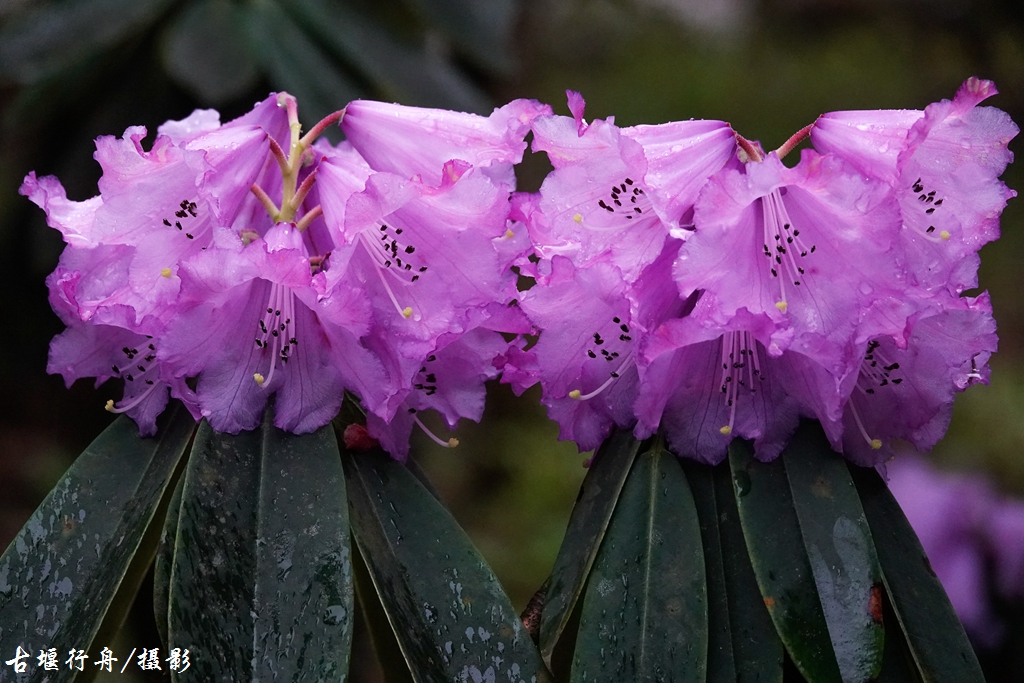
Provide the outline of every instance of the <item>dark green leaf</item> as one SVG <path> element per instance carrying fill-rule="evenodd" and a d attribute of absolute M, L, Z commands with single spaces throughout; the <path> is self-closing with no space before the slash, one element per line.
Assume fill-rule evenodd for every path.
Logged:
<path fill-rule="evenodd" d="M 70 0 L 60 3 L 45 3 L 23 13 L 12 20 L 0 31 L 0 80 L 13 80 L 26 84 L 73 64 L 94 52 L 111 46 L 142 30 L 157 19 L 174 0 Z"/>
<path fill-rule="evenodd" d="M 178 517 L 180 512 L 182 492 L 184 485 L 184 477 L 180 477 L 178 481 L 168 507 L 160 537 L 154 569 L 154 585 L 153 606 L 157 629 L 160 636 L 162 645 L 166 647 L 168 640 L 168 605 L 171 570 L 173 563 L 174 548 L 177 532 Z"/>
<path fill-rule="evenodd" d="M 416 8 L 430 24 L 436 25 L 481 66 L 502 73 L 509 73 L 513 67 L 511 43 L 519 6 L 518 0 L 406 0 Z"/>
<path fill-rule="evenodd" d="M 250 55 L 242 23 L 243 13 L 231 0 L 199 0 L 187 6 L 167 29 L 163 37 L 161 57 L 168 74 L 184 87 L 195 94 L 202 102 L 215 105 L 229 101 L 244 94 L 256 84 L 259 74 Z"/>
<path fill-rule="evenodd" d="M 839 683 L 841 679 L 807 552 L 803 540 L 783 460 L 779 458 L 769 464 L 755 460 L 751 443 L 737 439 L 729 446 L 729 461 L 734 483 L 737 505 L 746 545 L 758 585 L 777 632 L 798 669 L 810 683 Z"/>
<path fill-rule="evenodd" d="M 37 509 L 0 559 L 0 637 L 4 643 L 21 644 L 28 652 L 53 647 L 66 654 L 72 647 L 88 651 L 111 603 L 123 582 L 196 425 L 181 405 L 175 404 L 163 416 L 157 438 L 139 438 L 136 423 L 124 416 L 117 419 L 78 457 L 73 466 Z M 50 680 L 69 681 L 73 674 L 64 668 Z M 0 681 L 10 680 L 11 668 L 1 667 Z"/>
<path fill-rule="evenodd" d="M 352 531 L 414 681 L 457 680 L 503 680 L 511 683 L 548 680 L 539 654 L 490 569 L 452 517 L 406 467 L 379 451 L 364 453 L 346 453 L 343 458 L 352 506 Z"/>
<path fill-rule="evenodd" d="M 353 556 L 353 572 L 357 603 L 357 608 L 362 614 L 369 631 L 374 650 L 387 683 L 412 683 L 412 678 L 394 632 L 391 627 L 386 613 L 358 548 L 358 543 Z"/>
<path fill-rule="evenodd" d="M 863 683 L 876 677 L 881 667 L 884 644 L 881 573 L 871 535 L 857 492 L 843 458 L 833 451 L 818 422 L 804 421 L 782 454 L 802 535 L 841 674 L 845 683 Z"/>
<path fill-rule="evenodd" d="M 313 123 L 342 108 L 350 101 L 360 96 L 360 90 L 287 14 L 274 0 L 255 0 L 244 7 L 247 13 L 245 24 L 253 52 L 257 55 L 275 88 L 287 91 L 297 98 L 303 119 Z"/>
<path fill-rule="evenodd" d="M 735 681 L 739 683 L 782 683 L 783 648 L 762 598 L 751 565 L 740 524 L 728 463 L 713 467 L 688 461 L 683 461 L 701 525 L 706 567 L 709 615 L 708 682 Z"/>
<path fill-rule="evenodd" d="M 317 681 L 343 678 L 348 670 L 353 608 L 346 495 L 337 442 L 329 425 L 311 434 L 293 435 L 271 426 L 269 411 L 261 428 L 235 436 L 216 433 L 204 422 L 200 427 L 185 476 L 170 580 L 168 646 L 190 650 L 191 667 L 180 680 L 228 681 L 251 680 Z"/>
<path fill-rule="evenodd" d="M 935 574 L 916 535 L 896 501 L 879 475 L 873 469 L 850 466 L 874 540 L 882 570 L 884 583 L 911 654 L 923 680 L 929 683 L 962 683 L 983 682 L 984 678 L 975 654 L 941 584 Z"/>
<path fill-rule="evenodd" d="M 628 430 L 616 430 L 599 448 L 584 480 L 572 513 L 549 580 L 540 626 L 540 648 L 546 662 L 550 665 L 553 652 L 567 624 L 586 581 L 622 488 L 641 444 Z"/>
<path fill-rule="evenodd" d="M 687 480 L 675 456 L 656 442 L 651 449 L 638 455 L 625 484 L 591 572 L 581 614 L 571 677 L 572 682 L 599 681 L 671 681 L 701 683 L 705 680 L 708 620 L 705 570 L 700 527 Z"/>
<path fill-rule="evenodd" d="M 385 98 L 411 105 L 446 108 L 488 114 L 492 105 L 480 90 L 448 60 L 441 55 L 428 52 L 422 45 L 415 46 L 399 41 L 384 27 L 369 18 L 356 13 L 345 3 L 326 0 L 293 0 L 284 5 L 302 27 L 318 40 L 329 53 L 361 73 L 379 89 Z"/>

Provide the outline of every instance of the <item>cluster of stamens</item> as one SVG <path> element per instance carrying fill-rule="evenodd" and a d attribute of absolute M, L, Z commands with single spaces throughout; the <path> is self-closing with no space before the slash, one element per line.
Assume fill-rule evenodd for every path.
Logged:
<path fill-rule="evenodd" d="M 133 408 L 145 400 L 157 385 L 156 380 L 151 372 L 158 366 L 154 363 L 156 356 L 155 344 L 150 341 L 142 351 L 134 347 L 124 346 L 121 351 L 125 357 L 125 363 L 121 365 L 114 364 L 110 367 L 114 375 L 122 378 L 128 383 L 133 383 L 137 380 L 141 380 L 145 387 L 144 391 L 128 403 L 117 407 L 112 399 L 106 402 L 106 410 L 115 413 L 123 413 Z M 129 393 L 131 385 L 127 383 L 125 393 Z"/>
<path fill-rule="evenodd" d="M 255 341 L 256 346 L 263 350 L 270 349 L 270 368 L 266 377 L 259 373 L 254 374 L 254 380 L 261 386 L 269 385 L 279 360 L 283 365 L 293 355 L 298 343 L 295 333 L 294 312 L 294 295 L 288 287 L 272 283 L 268 306 L 258 323 L 258 329 Z"/>
<path fill-rule="evenodd" d="M 609 340 L 602 336 L 600 332 L 593 332 L 593 344 L 588 346 L 585 350 L 587 357 L 592 360 L 602 358 L 609 363 L 619 361 L 614 370 L 610 370 L 608 379 L 595 390 L 584 395 L 580 390 L 573 390 L 569 392 L 569 397 L 578 400 L 589 400 L 602 392 L 618 379 L 629 364 L 633 359 L 632 349 L 628 350 L 619 362 L 620 352 L 604 346 Z M 618 326 L 618 342 L 628 343 L 632 341 L 629 325 L 616 315 L 611 321 Z M 615 344 L 615 340 L 611 340 L 613 346 L 621 346 L 621 344 Z"/>
<path fill-rule="evenodd" d="M 740 389 L 745 389 L 751 394 L 756 393 L 763 378 L 760 359 L 757 350 L 757 342 L 749 332 L 726 332 L 721 339 L 721 363 L 720 389 L 730 413 L 729 422 L 720 428 L 720 434 L 729 435 L 733 430 Z"/>
<path fill-rule="evenodd" d="M 420 369 L 417 379 L 418 381 L 413 384 L 414 388 L 418 390 L 423 391 L 426 396 L 431 396 L 435 394 L 437 390 L 436 379 L 436 375 L 432 372 L 428 371 L 428 364 L 436 361 L 436 355 L 431 354 L 426 359 L 425 364 Z M 413 408 L 410 412 L 415 412 Z"/>
<path fill-rule="evenodd" d="M 361 234 L 361 241 L 374 264 L 379 278 L 395 308 L 405 318 L 412 318 L 413 312 L 411 307 L 401 305 L 386 275 L 390 276 L 403 286 L 408 286 L 418 281 L 423 273 L 427 272 L 428 266 L 411 263 L 409 258 L 417 251 L 414 244 L 399 239 L 403 232 L 402 228 L 392 228 L 382 223 L 379 227 L 379 241 L 372 238 L 366 233 Z"/>
<path fill-rule="evenodd" d="M 181 221 L 191 218 L 195 218 L 198 216 L 197 211 L 197 204 L 184 198 L 179 204 L 179 208 L 175 211 L 174 215 L 176 219 L 173 223 L 167 218 L 162 219 L 163 224 L 168 227 L 173 227 L 182 232 L 189 240 L 194 239 L 194 235 L 186 231 Z"/>
<path fill-rule="evenodd" d="M 867 351 L 860 367 L 856 387 L 862 394 L 870 396 L 875 394 L 878 388 L 901 384 L 904 380 L 895 371 L 900 370 L 900 364 L 895 361 L 890 361 L 880 349 L 880 341 L 873 340 L 868 343 Z M 882 444 L 881 440 L 872 437 L 868 434 L 852 398 L 848 403 L 855 421 L 862 436 L 872 449 L 877 450 L 881 448 Z"/>
<path fill-rule="evenodd" d="M 926 207 L 924 210 L 925 215 L 930 217 L 935 212 L 937 208 L 942 206 L 944 199 L 940 198 L 936 199 L 936 190 L 925 192 L 925 187 L 922 182 L 922 178 L 918 178 L 912 186 L 913 192 L 917 195 L 917 199 L 920 204 Z M 926 236 L 933 238 L 937 236 L 940 240 L 944 241 L 950 239 L 950 233 L 945 230 L 941 230 L 936 236 L 936 227 L 930 224 L 925 230 Z"/>
<path fill-rule="evenodd" d="M 634 181 L 627 177 L 623 183 L 612 186 L 608 199 L 610 204 L 603 199 L 599 200 L 598 205 L 607 212 L 622 214 L 627 220 L 631 220 L 635 217 L 643 214 L 643 204 L 637 200 L 644 199 L 644 193 L 642 189 L 634 185 Z"/>
<path fill-rule="evenodd" d="M 785 281 L 791 282 L 795 286 L 802 286 L 806 271 L 803 265 L 808 256 L 816 251 L 816 245 L 809 245 L 801 238 L 799 229 L 793 229 L 780 195 L 775 191 L 762 198 L 764 235 L 763 253 L 770 263 L 769 269 L 772 277 L 777 279 L 780 285 L 781 295 L 775 307 L 783 313 L 788 309 Z"/>

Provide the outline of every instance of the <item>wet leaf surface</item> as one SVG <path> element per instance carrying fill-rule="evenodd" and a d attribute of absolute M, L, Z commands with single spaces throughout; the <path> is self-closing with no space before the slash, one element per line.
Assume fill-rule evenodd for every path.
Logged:
<path fill-rule="evenodd" d="M 783 648 L 764 603 L 753 572 L 745 543 L 734 496 L 731 474 L 727 462 L 715 467 L 687 461 L 681 461 L 693 494 L 702 533 L 707 580 L 709 618 L 707 680 L 712 682 L 727 681 L 741 683 L 781 683 L 783 672 Z"/>
<path fill-rule="evenodd" d="M 74 648 L 88 651 L 133 561 L 196 425 L 183 408 L 175 403 L 160 421 L 159 437 L 141 439 L 134 421 L 120 416 L 78 457 L 72 467 L 44 500 L 0 559 L 0 642 L 13 648 L 20 645 L 32 653 L 53 647 L 63 654 Z M 65 668 L 53 674 L 51 681 L 70 681 L 75 672 Z M 15 681 L 14 669 L 0 666 L 0 681 Z"/>
<path fill-rule="evenodd" d="M 705 681 L 708 635 L 707 593 L 700 527 L 687 480 L 675 456 L 658 444 L 637 456 L 621 494 L 592 570 L 584 600 L 570 680 L 574 683 L 667 680 L 696 683 Z"/>
<path fill-rule="evenodd" d="M 154 566 L 154 583 L 153 606 L 157 630 L 160 636 L 162 645 L 166 648 L 168 640 L 168 606 L 171 570 L 174 556 L 174 547 L 181 504 L 182 491 L 184 486 L 184 477 L 180 477 L 178 481 L 169 504 L 161 533 Z"/>
<path fill-rule="evenodd" d="M 839 668 L 845 683 L 863 683 L 876 677 L 881 667 L 884 644 L 881 571 L 869 528 L 855 487 L 843 457 L 833 452 L 819 423 L 804 421 L 782 454 L 804 542 Z"/>
<path fill-rule="evenodd" d="M 621 490 L 641 444 L 628 430 L 616 430 L 599 448 L 583 482 L 550 576 L 540 623 L 540 648 L 546 662 L 551 663 L 552 654 L 572 614 L 586 581 L 617 502 Z"/>
<path fill-rule="evenodd" d="M 778 634 L 799 671 L 810 683 L 838 683 L 842 680 L 833 650 L 807 551 L 805 547 L 784 463 L 781 457 L 770 463 L 756 461 L 751 443 L 736 439 L 729 447 L 729 462 L 734 484 L 735 497 L 747 549 L 761 594 Z"/>
<path fill-rule="evenodd" d="M 212 681 L 265 680 L 312 681 L 343 678 L 347 673 L 351 642 L 353 605 L 346 492 L 336 439 L 329 425 L 309 435 L 292 435 L 270 425 L 269 412 L 260 428 L 234 436 L 216 433 L 204 422 L 200 427 L 186 473 L 176 536 L 169 597 L 169 648 L 189 648 L 191 667 L 177 679 Z"/>
<path fill-rule="evenodd" d="M 351 502 L 353 533 L 375 589 L 414 681 L 501 681 L 531 683 L 549 680 L 538 652 L 492 572 L 452 517 L 405 466 L 379 451 L 346 453 L 343 457 Z"/>
<path fill-rule="evenodd" d="M 910 654 L 922 680 L 931 683 L 982 683 L 984 679 L 979 663 L 961 624 L 918 539 L 894 497 L 879 475 L 872 469 L 849 466 L 874 539 L 886 589 L 900 628 L 905 636 Z"/>

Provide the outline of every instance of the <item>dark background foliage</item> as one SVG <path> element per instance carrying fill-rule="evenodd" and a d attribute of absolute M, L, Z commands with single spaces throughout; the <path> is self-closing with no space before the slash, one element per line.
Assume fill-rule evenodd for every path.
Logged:
<path fill-rule="evenodd" d="M 301 116 L 308 125 L 357 96 L 481 112 L 515 97 L 536 97 L 565 114 L 564 89 L 578 89 L 588 99 L 587 118 L 613 116 L 623 125 L 692 118 L 726 119 L 745 136 L 773 149 L 823 111 L 843 109 L 919 107 L 952 94 L 971 74 L 995 80 L 1002 93 L 989 102 L 1024 122 L 1024 16 L 1012 0 L 372 0 L 0 0 L 0 464 L 0 543 L 5 546 L 71 461 L 111 419 L 102 404 L 120 396 L 120 387 L 79 382 L 69 390 L 45 372 L 47 343 L 62 327 L 46 303 L 45 279 L 63 247 L 59 235 L 45 226 L 42 213 L 16 192 L 27 171 L 58 175 L 74 200 L 95 195 L 99 168 L 92 159 L 93 139 L 142 123 L 152 131 L 165 120 L 186 117 L 195 107 L 216 107 L 224 120 L 241 114 L 270 90 L 287 90 L 299 98 Z M 520 609 L 549 571 L 584 470 L 574 445 L 555 442 L 557 429 L 544 415 L 535 390 L 516 398 L 506 387 L 494 385 L 483 424 L 460 427 L 460 448 L 445 452 L 421 438 L 414 447 L 448 505 L 489 561 Z M 946 466 L 985 471 L 1007 492 L 1024 496 L 1024 303 L 1019 263 L 1024 253 L 1024 208 L 1014 199 L 1004 214 L 1002 240 L 982 250 L 981 286 L 990 290 L 1000 329 L 1000 352 L 993 359 L 992 386 L 974 388 L 958 400 L 950 433 L 933 455 Z M 1001 649 L 984 654 L 990 681 L 1011 680 L 1010 654 L 1024 636 L 1024 628 L 1015 628 Z M 142 608 L 122 635 L 124 650 L 158 644 Z M 535 190 L 547 169 L 546 159 L 528 156 L 521 172 L 523 189 Z M 1016 165 L 1003 177 L 1010 186 L 1024 191 L 1024 166 Z M 999 605 L 1008 617 L 1023 625 L 1021 605 Z M 375 680 L 370 668 L 354 673 L 355 680 Z"/>

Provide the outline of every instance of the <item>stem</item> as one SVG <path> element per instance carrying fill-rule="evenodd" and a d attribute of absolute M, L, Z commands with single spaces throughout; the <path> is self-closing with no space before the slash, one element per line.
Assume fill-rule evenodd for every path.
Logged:
<path fill-rule="evenodd" d="M 758 162 L 763 161 L 763 156 L 756 146 L 738 133 L 735 133 L 737 143 L 740 147 L 747 155 L 751 161 Z"/>
<path fill-rule="evenodd" d="M 286 156 L 278 143 L 271 137 L 269 140 L 271 154 L 273 154 L 279 166 L 282 173 L 287 173 L 289 162 Z"/>
<path fill-rule="evenodd" d="M 299 142 L 305 147 L 309 146 L 326 130 L 328 126 L 340 121 L 343 117 L 345 113 L 345 108 L 332 113 L 316 124 Z"/>
<path fill-rule="evenodd" d="M 811 124 L 801 129 L 794 134 L 780 147 L 776 150 L 778 157 L 780 160 L 807 138 L 815 124 Z"/>
<path fill-rule="evenodd" d="M 321 205 L 317 205 L 303 216 L 296 225 L 296 229 L 300 232 L 305 231 L 313 221 L 323 213 Z"/>
<path fill-rule="evenodd" d="M 272 219 L 277 222 L 281 212 L 276 206 L 272 200 L 261 187 L 254 183 L 250 188 L 252 192 L 263 205 Z"/>

